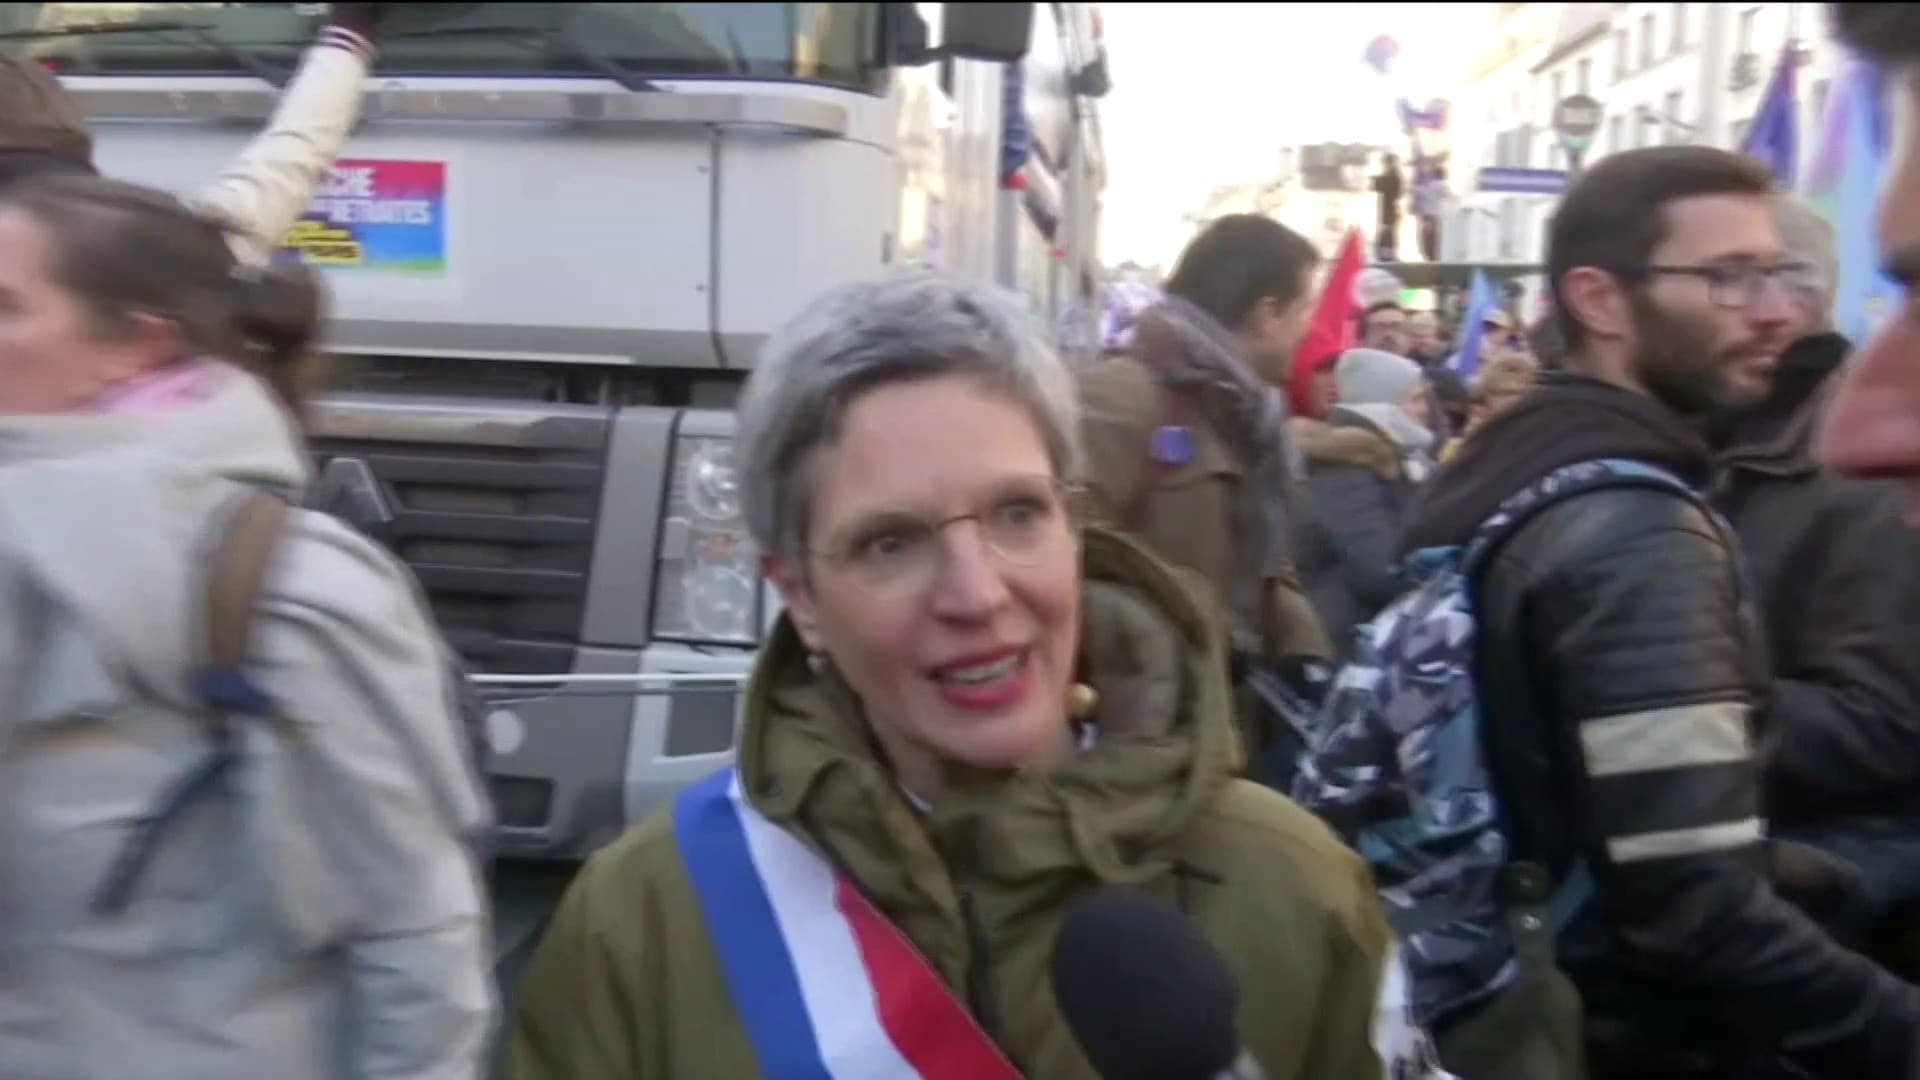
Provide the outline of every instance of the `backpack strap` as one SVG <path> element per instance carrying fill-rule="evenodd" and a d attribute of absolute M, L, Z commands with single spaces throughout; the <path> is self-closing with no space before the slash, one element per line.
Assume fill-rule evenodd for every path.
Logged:
<path fill-rule="evenodd" d="M 191 680 L 213 743 L 211 753 L 166 787 L 147 812 L 131 824 L 130 834 L 92 900 L 92 911 L 105 917 L 121 913 L 130 902 L 136 886 L 163 841 L 165 832 L 192 804 L 216 788 L 239 758 L 230 721 L 235 716 L 263 717 L 272 714 L 273 700 L 245 674 L 255 608 L 290 508 L 285 500 L 261 489 L 245 493 L 225 515 L 222 534 L 214 553 L 205 599 L 206 654 Z"/>
<path fill-rule="evenodd" d="M 287 501 L 271 492 L 254 489 L 241 497 L 235 509 L 231 510 L 213 560 L 205 598 L 205 651 L 194 689 L 215 715 L 265 715 L 272 708 L 265 694 L 243 674 L 251 646 L 254 614 L 272 558 L 291 511 Z"/>
<path fill-rule="evenodd" d="M 1667 490 L 1705 510 L 1717 520 L 1700 493 L 1667 469 L 1631 459 L 1599 459 L 1571 464 L 1552 471 L 1503 501 L 1479 527 L 1465 545 L 1460 565 L 1470 572 L 1495 548 L 1514 533 L 1535 514 L 1564 499 L 1592 490 L 1621 487 L 1649 487 Z"/>
<path fill-rule="evenodd" d="M 1467 543 L 1461 567 L 1468 572 L 1537 513 L 1571 496 L 1604 488 L 1645 487 L 1666 490 L 1705 510 L 1717 526 L 1719 518 L 1698 491 L 1665 468 L 1629 459 L 1598 459 L 1564 466 L 1547 474 L 1501 503 Z M 1502 873 L 1502 908 L 1523 960 L 1551 967 L 1553 942 L 1592 897 L 1595 885 L 1586 862 L 1577 858 L 1560 881 L 1554 884 L 1546 868 L 1529 860 L 1510 861 Z M 1510 838 L 1514 832 L 1503 812 L 1498 828 Z"/>

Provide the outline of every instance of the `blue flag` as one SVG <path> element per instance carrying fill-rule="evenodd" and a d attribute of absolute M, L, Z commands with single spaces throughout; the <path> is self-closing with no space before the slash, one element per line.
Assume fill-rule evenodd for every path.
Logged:
<path fill-rule="evenodd" d="M 1472 278 L 1465 315 L 1460 333 L 1460 345 L 1447 365 L 1464 379 L 1471 379 L 1477 372 L 1480 365 L 1485 321 L 1495 307 L 1494 291 L 1483 270 L 1476 269 Z"/>
<path fill-rule="evenodd" d="M 1761 104 L 1744 139 L 1741 152 L 1768 165 L 1782 186 L 1791 190 L 1796 181 L 1799 147 L 1797 115 L 1798 111 L 1794 74 L 1798 52 L 1797 43 L 1790 41 L 1784 49 L 1765 90 Z"/>

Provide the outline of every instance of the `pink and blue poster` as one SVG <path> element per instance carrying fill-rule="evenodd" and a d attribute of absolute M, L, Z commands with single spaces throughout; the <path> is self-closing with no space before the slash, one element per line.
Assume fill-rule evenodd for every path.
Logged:
<path fill-rule="evenodd" d="M 437 161 L 343 159 L 336 161 L 312 203 L 284 237 L 279 257 L 319 268 L 437 276 L 446 272 L 446 162 Z"/>

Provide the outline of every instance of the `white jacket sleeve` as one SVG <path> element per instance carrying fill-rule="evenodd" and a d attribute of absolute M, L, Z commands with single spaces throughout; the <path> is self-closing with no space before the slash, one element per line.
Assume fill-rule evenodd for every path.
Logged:
<path fill-rule="evenodd" d="M 291 520 L 252 644 L 259 679 L 291 729 L 279 742 L 288 748 L 268 782 L 282 801 L 274 818 L 273 878 L 295 939 L 316 933 L 343 954 L 347 972 L 347 1043 L 354 1080 L 474 1080 L 481 1073 L 496 1014 L 485 887 L 470 841 L 490 818 L 450 687 L 450 669 L 411 574 L 389 554 L 333 519 L 300 511 Z"/>
<path fill-rule="evenodd" d="M 309 49 L 267 126 L 205 188 L 188 199 L 197 210 L 233 229 L 235 254 L 244 264 L 265 265 L 284 235 L 307 206 L 358 120 L 371 59 L 365 51 L 327 42 Z"/>

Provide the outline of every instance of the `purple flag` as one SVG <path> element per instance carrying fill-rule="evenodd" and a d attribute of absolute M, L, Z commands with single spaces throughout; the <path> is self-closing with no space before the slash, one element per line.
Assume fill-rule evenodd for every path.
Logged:
<path fill-rule="evenodd" d="M 1792 189 L 1796 182 L 1798 150 L 1797 98 L 1794 73 L 1798 57 L 1798 44 L 1790 41 L 1784 49 L 1764 93 L 1760 107 L 1747 132 L 1741 149 L 1743 153 L 1770 166 L 1778 182 L 1785 188 Z"/>

